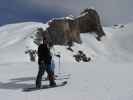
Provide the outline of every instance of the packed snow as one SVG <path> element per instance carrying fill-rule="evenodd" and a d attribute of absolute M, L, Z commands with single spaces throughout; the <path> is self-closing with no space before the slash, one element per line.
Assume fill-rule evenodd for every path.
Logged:
<path fill-rule="evenodd" d="M 82 44 L 73 43 L 75 45 L 71 48 L 75 51 L 73 52 L 66 49 L 68 47 L 58 45 L 54 46 L 51 50 L 53 57 L 56 66 L 55 73 L 59 75 L 67 74 L 71 75 L 68 79 L 64 79 L 56 80 L 57 83 L 66 80 L 68 81 L 68 84 L 63 87 L 52 88 L 50 89 L 45 89 L 29 92 L 23 92 L 22 89 L 30 87 L 35 86 L 35 81 L 38 70 L 37 58 L 35 62 L 31 62 L 28 54 L 25 54 L 25 51 L 29 49 L 37 49 L 37 45 L 33 43 L 34 36 L 37 28 L 42 27 L 44 30 L 49 26 L 46 24 L 34 22 L 27 22 L 23 23 L 10 24 L 0 27 L 0 98 L 3 100 L 44 100 L 105 100 L 133 100 L 133 77 L 132 79 L 133 71 L 133 48 L 132 44 L 133 40 L 133 25 L 132 23 L 125 25 L 122 27 L 115 26 L 111 27 L 105 27 L 104 30 L 106 34 L 106 37 L 103 37 L 101 42 L 97 41 L 92 34 L 81 34 Z M 79 51 L 77 50 L 82 50 L 86 55 L 92 59 L 90 62 L 76 62 L 73 56 L 75 54 Z M 61 56 L 60 61 L 60 67 L 59 64 L 59 58 L 53 55 L 58 54 L 58 52 Z M 43 84 L 48 84 L 48 81 L 42 81 Z M 46 75 L 43 76 L 46 77 Z"/>

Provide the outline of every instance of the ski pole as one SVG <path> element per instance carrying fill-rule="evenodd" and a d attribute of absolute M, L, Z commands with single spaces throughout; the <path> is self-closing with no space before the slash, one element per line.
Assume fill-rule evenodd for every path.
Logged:
<path fill-rule="evenodd" d="M 60 55 L 59 57 L 59 74 L 61 74 L 61 68 L 60 59 Z"/>

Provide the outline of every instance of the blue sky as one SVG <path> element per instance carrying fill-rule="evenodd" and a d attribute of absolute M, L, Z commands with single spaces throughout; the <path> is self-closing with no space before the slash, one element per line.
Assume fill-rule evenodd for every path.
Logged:
<path fill-rule="evenodd" d="M 0 0 L 0 25 L 17 22 L 30 21 L 34 21 L 45 22 L 50 19 L 54 17 L 59 17 L 66 16 L 70 14 L 74 15 L 75 16 L 79 15 L 80 11 L 85 8 L 93 7 L 94 8 L 99 12 L 102 22 L 103 25 L 111 25 L 119 23 L 127 23 L 133 21 L 133 14 L 132 10 L 133 8 L 132 3 L 133 5 L 133 0 Z"/>

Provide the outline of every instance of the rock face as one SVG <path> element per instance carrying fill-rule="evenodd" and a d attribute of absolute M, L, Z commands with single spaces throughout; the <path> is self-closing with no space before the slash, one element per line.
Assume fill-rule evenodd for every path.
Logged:
<path fill-rule="evenodd" d="M 81 43 L 80 37 L 80 33 L 86 33 L 88 32 L 93 33 L 95 32 L 97 36 L 96 35 L 96 39 L 100 41 L 102 36 L 106 35 L 105 34 L 100 23 L 100 19 L 98 14 L 95 10 L 91 9 L 86 9 L 82 12 L 81 12 L 80 16 L 74 18 L 66 17 L 67 18 L 54 19 L 48 22 L 49 26 L 46 30 L 42 32 L 44 36 L 46 36 L 47 37 L 49 41 L 51 41 L 52 44 L 59 44 L 63 45 L 68 43 L 69 42 L 74 42 L 72 41 L 79 43 Z"/>
<path fill-rule="evenodd" d="M 54 19 L 53 21 L 49 22 L 49 26 L 51 27 L 47 28 L 47 32 L 48 32 L 50 36 L 52 41 L 54 41 L 54 44 L 66 44 L 70 41 L 75 41 L 73 42 L 81 43 L 80 38 L 80 29 L 78 25 L 75 21 L 76 20 L 71 19 L 67 19 L 66 18 L 62 19 Z"/>
<path fill-rule="evenodd" d="M 99 41 L 103 35 L 104 37 L 105 35 L 105 34 L 102 28 L 102 26 L 100 22 L 100 18 L 97 12 L 95 11 L 97 10 L 91 9 L 87 9 L 89 8 L 85 9 L 83 10 L 85 11 L 82 11 L 80 16 L 75 19 L 79 21 L 80 33 L 93 32 L 95 32 L 97 36 L 96 37 Z"/>

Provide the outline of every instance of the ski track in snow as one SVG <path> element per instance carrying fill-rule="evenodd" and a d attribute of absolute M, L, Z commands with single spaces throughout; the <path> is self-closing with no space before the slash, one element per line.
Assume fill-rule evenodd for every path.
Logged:
<path fill-rule="evenodd" d="M 41 27 L 45 29 L 49 26 L 41 23 L 31 22 L 27 22 L 23 23 L 11 24 L 4 26 L 0 27 L 0 97 L 3 100 L 45 100 L 43 99 L 50 100 L 75 100 L 73 99 L 80 100 L 133 100 L 133 82 L 132 73 L 133 69 L 132 65 L 133 57 L 133 49 L 132 45 L 133 39 L 133 24 L 124 25 L 124 27 L 105 27 L 104 29 L 107 36 L 102 38 L 102 42 L 98 42 L 93 35 L 89 34 L 81 34 L 81 38 L 84 44 L 78 44 L 74 43 L 74 48 L 73 46 L 74 52 L 67 51 L 66 46 L 62 46 L 56 45 L 52 50 L 53 54 L 60 52 L 61 56 L 61 69 L 60 69 L 62 73 L 71 74 L 70 79 L 67 79 L 68 83 L 66 86 L 51 89 L 34 91 L 32 92 L 23 92 L 22 89 L 24 88 L 31 87 L 35 85 L 35 80 L 38 69 L 37 61 L 33 63 L 29 61 L 29 56 L 24 53 L 27 48 L 26 47 L 34 49 L 37 47 L 32 41 L 34 41 L 29 37 L 35 34 L 36 28 Z M 88 56 L 92 57 L 92 61 L 88 63 L 84 63 L 82 62 L 78 63 L 74 60 L 73 55 L 77 53 L 79 50 L 83 50 L 86 54 Z M 59 59 L 54 56 L 56 66 L 55 73 L 58 74 L 59 72 Z M 48 81 L 42 81 L 42 84 L 48 84 Z M 57 80 L 57 84 L 61 80 Z"/>

